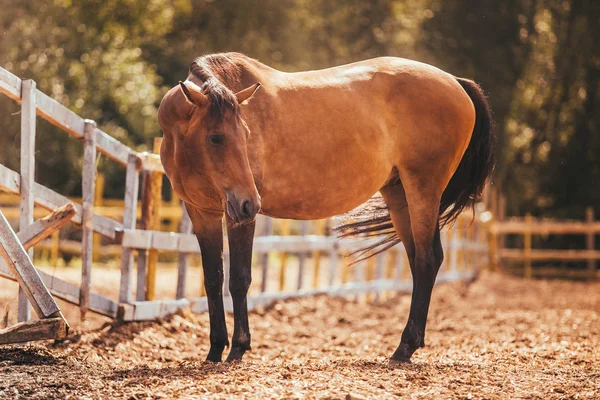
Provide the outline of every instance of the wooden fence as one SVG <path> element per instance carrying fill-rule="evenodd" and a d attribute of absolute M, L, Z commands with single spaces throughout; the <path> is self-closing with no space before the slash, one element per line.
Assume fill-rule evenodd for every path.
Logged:
<path fill-rule="evenodd" d="M 20 79 L 0 67 L 0 91 L 21 105 L 21 174 L 0 165 L 0 190 L 19 197 L 21 229 L 34 223 L 34 205 L 52 211 L 67 204 L 73 204 L 75 211 L 71 221 L 82 226 L 81 254 L 82 264 L 80 285 L 70 283 L 38 270 L 41 279 L 54 296 L 79 306 L 83 318 L 89 311 L 126 321 L 152 319 L 187 306 L 198 312 L 207 311 L 206 297 L 186 299 L 185 287 L 190 255 L 199 252 L 197 241 L 191 233 L 191 224 L 186 214 L 182 214 L 178 232 L 159 232 L 157 221 L 163 170 L 158 155 L 139 153 L 119 142 L 97 127 L 94 121 L 85 120 L 36 89 L 35 81 Z M 302 222 L 296 236 L 273 236 L 273 225 L 278 222 L 280 231 L 289 231 L 291 222 L 262 218 L 254 249 L 261 267 L 260 292 L 249 297 L 248 304 L 251 308 L 284 298 L 325 293 L 332 295 L 378 294 L 387 291 L 410 291 L 412 287 L 406 255 L 401 244 L 367 263 L 361 263 L 351 268 L 343 256 L 371 239 L 349 239 L 339 241 L 330 236 L 309 233 L 310 222 Z M 47 120 L 83 143 L 84 151 L 81 204 L 34 182 L 36 115 Z M 437 282 L 471 279 L 479 268 L 487 263 L 487 229 L 478 217 L 472 223 L 443 233 L 446 257 Z M 98 153 L 126 167 L 122 221 L 100 215 L 96 207 L 96 160 Z M 120 283 L 119 298 L 115 300 L 91 290 L 92 257 L 98 242 L 92 239 L 95 232 L 121 246 Z M 175 300 L 153 300 L 158 252 L 176 252 L 178 256 L 177 293 Z M 287 256 L 296 254 L 300 263 L 296 290 L 284 291 Z M 280 252 L 279 286 L 271 293 L 267 287 L 270 252 Z M 25 296 L 19 296 L 19 321 L 29 320 L 29 307 Z M 313 279 L 308 283 L 304 281 L 307 256 L 312 255 Z M 0 276 L 15 280 L 10 269 L 0 262 Z M 227 277 L 229 255 L 225 239 L 225 272 Z M 324 283 L 317 278 L 323 275 L 324 267 L 327 277 Z M 140 202 L 141 215 L 138 222 L 138 198 Z M 325 267 L 322 261 L 326 256 L 329 264 Z M 314 222 L 319 228 L 326 222 Z M 137 282 L 134 299 L 133 281 Z"/>
<path fill-rule="evenodd" d="M 495 267 L 501 261 L 522 263 L 525 277 L 530 278 L 535 274 L 531 263 L 556 261 L 569 262 L 587 262 L 587 268 L 583 275 L 594 279 L 597 275 L 596 263 L 600 258 L 600 250 L 595 249 L 595 238 L 600 232 L 600 222 L 594 221 L 594 213 L 592 208 L 587 208 L 585 221 L 565 221 L 542 219 L 535 219 L 529 214 L 522 218 L 514 218 L 504 221 L 497 221 L 491 224 L 490 229 L 491 239 L 490 243 L 491 261 Z M 532 238 L 536 235 L 584 235 L 586 239 L 586 249 L 577 250 L 571 249 L 532 249 Z M 502 237 L 509 234 L 523 236 L 523 248 L 504 248 Z"/>

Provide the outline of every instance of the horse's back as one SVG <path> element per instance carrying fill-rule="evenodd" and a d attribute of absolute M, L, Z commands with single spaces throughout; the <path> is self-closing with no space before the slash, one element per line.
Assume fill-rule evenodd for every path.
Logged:
<path fill-rule="evenodd" d="M 298 218 L 318 218 L 347 211 L 368 199 L 388 181 L 396 167 L 411 163 L 413 158 L 419 163 L 434 158 L 446 158 L 446 153 L 459 154 L 451 156 L 452 160 L 459 159 L 472 128 L 457 120 L 471 118 L 455 116 L 460 112 L 467 114 L 474 108 L 468 97 L 453 76 L 426 64 L 399 58 L 383 57 L 323 70 L 292 73 L 269 72 L 262 82 L 266 92 L 264 98 L 248 116 L 247 121 L 251 131 L 260 131 L 261 174 L 259 178 L 264 211 L 273 215 Z M 449 124 L 453 120 L 463 126 L 455 128 Z"/>

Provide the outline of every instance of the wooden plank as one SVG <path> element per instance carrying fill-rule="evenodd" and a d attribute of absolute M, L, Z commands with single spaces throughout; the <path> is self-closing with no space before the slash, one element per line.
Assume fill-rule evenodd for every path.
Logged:
<path fill-rule="evenodd" d="M 124 202 L 124 206 L 123 229 L 135 229 L 136 225 L 136 216 L 139 186 L 139 171 L 140 165 L 136 155 L 130 154 L 128 157 L 128 161 L 126 175 L 126 182 Z M 121 258 L 121 273 L 119 299 L 119 303 L 131 303 L 132 299 L 132 285 L 131 278 L 133 261 L 133 252 L 131 248 L 124 247 Z"/>
<path fill-rule="evenodd" d="M 185 298 L 185 290 L 187 278 L 188 261 L 189 255 L 184 253 L 178 253 L 177 280 L 176 299 L 180 299 Z M 179 231 L 184 234 L 187 235 L 191 234 L 192 230 L 192 224 L 188 214 L 185 207 L 182 207 L 182 215 L 179 227 Z M 178 248 L 182 248 L 180 241 L 182 240 L 178 240 Z M 185 236 L 181 236 L 181 238 Z"/>
<path fill-rule="evenodd" d="M 120 304 L 119 309 L 119 319 L 123 321 L 136 321 L 151 320 L 163 317 L 176 312 L 184 308 L 190 307 L 190 301 L 186 299 L 179 299 L 177 300 L 137 301 L 130 304 Z"/>
<path fill-rule="evenodd" d="M 34 183 L 33 191 L 35 204 L 41 207 L 51 211 L 66 204 L 73 203 L 77 212 L 72 221 L 77 224 L 81 224 L 82 209 L 81 205 L 72 202 L 70 199 L 51 190 L 37 183 Z M 0 164 L 0 190 L 19 195 L 20 193 L 20 175 Z M 99 215 L 93 212 L 93 223 L 95 231 L 111 239 L 115 239 L 115 230 L 122 229 L 122 225 L 118 222 Z"/>
<path fill-rule="evenodd" d="M 151 247 L 152 243 L 152 238 L 151 233 L 147 235 L 148 244 L 149 246 L 144 248 L 138 247 L 137 267 L 136 286 L 136 301 L 140 302 L 146 300 L 147 282 L 148 251 Z M 144 171 L 142 172 L 141 205 L 141 214 L 140 227 L 143 231 L 149 229 L 150 213 L 150 194 L 149 172 Z"/>
<path fill-rule="evenodd" d="M 268 276 L 268 264 L 269 252 L 264 252 L 261 257 L 260 263 L 261 265 L 261 292 L 265 292 L 267 288 Z M 262 233 L 263 237 L 268 237 L 272 235 L 273 231 L 273 219 L 265 216 L 264 221 L 263 231 Z M 258 239 L 262 239 L 262 237 L 258 237 L 254 239 L 254 246 Z M 224 242 L 227 243 L 227 241 Z"/>
<path fill-rule="evenodd" d="M 19 102 L 21 98 L 21 89 L 22 83 L 20 78 L 11 73 L 5 69 L 0 67 L 0 92 L 3 93 L 13 100 Z"/>
<path fill-rule="evenodd" d="M 600 221 L 590 223 L 574 221 L 559 221 L 537 220 L 532 220 L 532 224 L 529 228 L 523 220 L 516 219 L 512 219 L 502 222 L 492 222 L 490 229 L 493 233 L 500 234 L 522 234 L 529 230 L 533 234 L 538 235 L 561 234 L 586 234 L 591 233 L 596 234 L 600 234 Z"/>
<path fill-rule="evenodd" d="M 154 171 L 150 173 L 148 182 L 149 184 L 149 214 L 148 229 L 157 231 L 160 230 L 160 226 L 159 209 L 161 204 L 162 182 L 163 173 Z M 148 253 L 148 265 L 146 291 L 146 300 L 151 301 L 155 299 L 156 285 L 156 277 L 158 261 L 158 251 L 152 248 Z M 153 153 L 160 153 L 160 149 L 162 144 L 162 137 L 155 137 L 153 145 Z M 175 245 L 177 245 L 177 240 L 175 240 Z"/>
<path fill-rule="evenodd" d="M 298 269 L 297 290 L 301 290 L 303 286 L 303 282 L 305 270 L 306 260 L 308 256 L 307 252 L 302 252 L 298 254 L 299 265 Z M 304 237 L 308 234 L 309 226 L 309 221 L 300 221 L 300 236 Z"/>
<path fill-rule="evenodd" d="M 80 295 L 80 307 L 81 319 L 84 320 L 89 307 L 93 253 L 93 234 L 94 230 L 93 221 L 93 217 L 95 194 L 96 166 L 96 149 L 95 136 L 96 122 L 86 119 L 84 131 L 84 155 L 82 177 L 82 264 Z"/>
<path fill-rule="evenodd" d="M 595 237 L 594 233 L 586 233 L 586 249 L 589 251 L 594 251 L 595 247 Z M 588 259 L 587 263 L 587 267 L 590 277 L 594 277 L 596 272 L 596 263 L 594 259 Z M 593 223 L 595 218 L 594 215 L 594 209 L 590 207 L 586 208 L 586 223 L 591 224 Z"/>
<path fill-rule="evenodd" d="M 532 236 L 530 228 L 532 224 L 532 219 L 531 214 L 527 214 L 525 220 L 526 225 L 527 229 L 524 232 L 524 259 L 525 257 L 524 264 L 525 262 L 524 269 L 524 277 L 528 279 L 532 278 L 533 273 L 532 272 L 531 258 Z"/>
<path fill-rule="evenodd" d="M 0 212 L 0 253 L 4 258 L 17 281 L 35 310 L 39 318 L 47 318 L 57 316 L 60 312 L 59 308 L 44 284 L 23 247 L 1 211 Z"/>
<path fill-rule="evenodd" d="M 385 266 L 384 253 L 380 253 L 375 256 L 375 280 L 381 281 L 385 280 L 384 274 L 385 272 Z M 378 302 L 381 300 L 381 293 L 377 292 L 376 294 L 375 301 Z"/>
<path fill-rule="evenodd" d="M 317 288 L 319 285 L 320 274 L 320 270 L 321 250 L 313 250 L 313 265 L 312 288 Z M 316 235 L 324 235 L 325 227 L 325 220 L 319 220 L 315 221 L 316 225 Z"/>
<path fill-rule="evenodd" d="M 52 124 L 60 128 L 75 138 L 82 139 L 84 134 L 84 119 L 72 111 L 44 93 L 38 90 L 36 93 L 38 99 L 37 106 L 37 114 Z"/>
<path fill-rule="evenodd" d="M 108 158 L 118 163 L 118 164 L 126 166 L 128 161 L 129 154 L 137 154 L 135 151 L 103 131 L 95 127 L 95 139 L 97 148 L 99 152 Z"/>
<path fill-rule="evenodd" d="M 336 245 L 339 252 L 346 251 L 353 251 L 367 245 L 376 239 L 345 239 L 338 242 L 336 238 L 331 236 L 323 236 L 309 235 L 304 237 L 300 236 L 259 236 L 254 239 L 254 253 L 260 254 L 272 251 L 286 251 L 293 253 L 316 251 L 329 252 Z M 170 232 L 150 231 L 134 229 L 123 229 L 121 235 L 121 243 L 123 247 L 144 250 L 155 249 L 161 251 L 194 253 L 198 255 L 200 251 L 194 235 Z M 224 241 L 224 254 L 229 254 L 228 243 Z M 482 252 L 486 247 L 481 247 Z"/>
<path fill-rule="evenodd" d="M 69 203 L 55 210 L 47 216 L 22 229 L 17 235 L 25 249 L 29 249 L 68 223 L 76 213 L 75 207 L 70 203 Z"/>
<path fill-rule="evenodd" d="M 4 344 L 19 343 L 42 340 L 53 339 L 61 339 L 67 336 L 69 326 L 64 319 L 60 317 L 24 322 L 12 326 L 2 330 L 0 330 L 0 345 Z"/>
<path fill-rule="evenodd" d="M 595 260 L 600 260 L 600 250 L 560 250 L 550 249 L 546 250 L 538 249 L 532 249 L 528 256 L 531 261 L 584 261 L 592 259 Z M 499 253 L 500 258 L 505 260 L 526 262 L 527 254 L 521 249 L 501 249 Z"/>
<path fill-rule="evenodd" d="M 84 136 L 85 123 L 84 119 L 69 109 L 39 90 L 35 90 L 35 94 L 38 99 L 36 114 L 65 131 L 76 138 L 80 139 Z M 99 152 L 122 165 L 126 165 L 128 156 L 131 153 L 138 154 L 127 146 L 101 130 L 97 128 L 95 133 L 97 145 Z M 0 91 L 19 103 L 22 103 L 21 94 L 21 79 L 2 68 L 0 68 Z M 150 162 L 157 169 L 156 160 L 151 160 Z"/>
<path fill-rule="evenodd" d="M 334 242 L 332 247 L 329 252 L 329 284 L 330 286 L 334 285 L 336 278 L 339 264 L 338 243 Z"/>
<path fill-rule="evenodd" d="M 54 297 L 59 298 L 75 305 L 79 305 L 80 294 L 80 290 L 78 286 L 47 273 L 41 270 L 36 269 L 42 280 L 50 292 Z M 90 292 L 90 303 L 89 310 L 96 313 L 112 318 L 116 318 L 118 310 L 118 303 L 107 297 L 94 292 Z M 15 281 L 17 280 L 5 262 L 0 262 L 0 277 Z"/>
<path fill-rule="evenodd" d="M 138 157 L 141 163 L 141 170 L 149 172 L 159 172 L 163 174 L 165 173 L 159 155 L 146 152 L 138 153 Z"/>
<path fill-rule="evenodd" d="M 36 83 L 32 80 L 22 80 L 21 99 L 21 132 L 20 155 L 20 227 L 24 228 L 32 224 L 34 219 L 34 198 L 33 189 L 35 178 L 35 150 L 36 128 Z M 30 319 L 30 309 L 24 287 L 20 287 L 18 298 L 18 321 L 22 322 Z M 32 249 L 27 252 L 30 259 L 34 256 Z"/>
<path fill-rule="evenodd" d="M 287 261 L 288 255 L 285 250 L 279 253 L 280 258 L 279 273 L 279 291 L 283 291 L 285 287 L 286 277 Z M 279 221 L 281 222 L 280 226 L 280 237 L 287 237 L 290 233 L 290 219 L 284 219 Z"/>

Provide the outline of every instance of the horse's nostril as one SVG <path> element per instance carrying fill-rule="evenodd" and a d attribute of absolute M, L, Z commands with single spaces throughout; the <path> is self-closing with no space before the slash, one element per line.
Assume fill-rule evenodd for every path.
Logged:
<path fill-rule="evenodd" d="M 243 202 L 242 207 L 242 212 L 244 216 L 248 217 L 252 216 L 252 205 L 250 201 L 248 200 L 247 200 Z"/>

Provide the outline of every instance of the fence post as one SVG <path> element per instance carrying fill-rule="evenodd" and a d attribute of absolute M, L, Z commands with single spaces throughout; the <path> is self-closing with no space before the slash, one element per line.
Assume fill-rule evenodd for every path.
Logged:
<path fill-rule="evenodd" d="M 162 172 L 152 171 L 149 175 L 148 181 L 150 184 L 150 195 L 148 207 L 149 209 L 149 213 L 148 230 L 160 230 L 160 222 L 159 209 L 162 197 Z M 155 298 L 156 277 L 158 260 L 158 251 L 152 248 L 148 253 L 148 265 L 146 291 L 146 300 L 154 300 Z M 162 142 L 162 137 L 155 137 L 153 145 L 153 153 L 160 153 L 160 149 Z"/>
<path fill-rule="evenodd" d="M 104 189 L 105 183 L 105 174 L 97 172 L 95 183 L 94 198 L 94 207 L 98 207 L 102 206 L 103 202 Z M 93 232 L 93 261 L 100 261 L 101 252 L 102 236 L 98 233 Z"/>
<path fill-rule="evenodd" d="M 146 300 L 147 269 L 148 259 L 148 250 L 143 250 L 138 250 L 137 265 L 136 294 L 136 301 L 142 301 Z M 149 171 L 141 171 L 142 178 L 141 197 L 141 212 L 140 229 L 145 230 L 149 229 L 149 196 L 150 198 L 149 189 Z"/>
<path fill-rule="evenodd" d="M 93 252 L 93 214 L 95 191 L 96 167 L 96 143 L 95 136 L 96 122 L 86 119 L 84 127 L 84 154 L 82 184 L 82 227 L 83 231 L 82 238 L 82 263 L 80 301 L 80 307 L 81 319 L 83 320 L 89 307 L 89 303 L 91 284 L 91 272 Z"/>
<path fill-rule="evenodd" d="M 281 259 L 280 260 L 279 288 L 279 291 L 283 291 L 285 287 L 286 274 L 287 258 L 287 252 L 283 251 L 280 254 Z M 281 229 L 280 234 L 282 237 L 288 236 L 290 232 L 290 220 L 286 219 L 281 220 L 281 224 L 280 229 Z"/>
<path fill-rule="evenodd" d="M 449 267 L 451 275 L 456 275 L 458 272 L 458 241 L 459 243 L 458 229 L 456 225 L 451 228 L 450 232 L 449 249 Z"/>
<path fill-rule="evenodd" d="M 524 277 L 528 279 L 532 278 L 533 273 L 532 270 L 531 256 L 532 236 L 531 230 L 532 218 L 531 214 L 527 213 L 525 217 L 524 245 L 524 256 L 525 260 L 524 269 Z"/>
<path fill-rule="evenodd" d="M 185 293 L 187 273 L 189 254 L 185 253 L 179 253 L 178 258 L 177 283 L 176 298 L 179 299 L 185 298 Z M 184 205 L 182 205 L 182 214 L 180 223 L 179 230 L 182 234 L 190 234 L 192 231 L 192 224 L 186 209 Z"/>
<path fill-rule="evenodd" d="M 139 184 L 139 176 L 140 162 L 136 154 L 130 153 L 128 157 L 128 162 L 126 174 L 126 183 L 124 201 L 123 229 L 135 229 L 136 225 L 137 208 Z M 132 303 L 132 291 L 131 276 L 133 261 L 133 250 L 130 248 L 123 248 L 121 259 L 121 275 L 120 284 L 119 303 Z"/>
<path fill-rule="evenodd" d="M 375 270 L 375 281 L 377 282 L 374 288 L 375 292 L 375 302 L 379 302 L 383 296 L 380 290 L 377 286 L 378 286 L 380 281 L 384 279 L 385 269 L 385 263 L 384 258 L 385 254 L 381 253 L 375 256 L 375 264 L 376 262 Z"/>
<path fill-rule="evenodd" d="M 264 293 L 267 287 L 268 273 L 268 264 L 269 252 L 262 253 L 261 262 L 261 292 Z M 264 219 L 263 236 L 271 236 L 273 232 L 273 219 L 265 216 Z"/>
<path fill-rule="evenodd" d="M 36 128 L 36 83 L 32 80 L 22 80 L 21 96 L 22 100 L 21 109 L 21 127 L 20 162 L 20 229 L 22 230 L 34 222 L 34 198 L 33 191 L 35 175 L 35 150 Z M 24 322 L 30 319 L 30 311 L 29 302 L 25 293 L 20 286 L 18 298 L 18 322 Z M 29 249 L 28 254 L 30 259 L 33 260 L 33 249 Z"/>
<path fill-rule="evenodd" d="M 320 274 L 320 264 L 321 252 L 317 250 L 313 252 L 314 266 L 313 273 L 313 277 L 312 288 L 316 288 L 319 286 Z M 325 220 L 316 220 L 316 234 L 320 236 L 324 236 L 325 230 Z"/>
<path fill-rule="evenodd" d="M 297 290 L 301 290 L 303 285 L 304 276 L 307 253 L 303 252 L 298 255 L 299 262 L 298 275 Z M 304 237 L 308 234 L 309 222 L 304 220 L 300 222 L 300 235 Z"/>
<path fill-rule="evenodd" d="M 587 250 L 591 253 L 595 250 L 595 234 L 591 231 L 586 234 L 586 246 Z M 594 257 L 590 256 L 587 263 L 587 267 L 590 278 L 594 278 L 596 274 L 596 262 Z M 594 210 L 591 206 L 586 209 L 586 223 L 591 224 L 593 223 L 595 218 L 594 214 Z"/>

